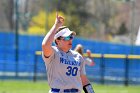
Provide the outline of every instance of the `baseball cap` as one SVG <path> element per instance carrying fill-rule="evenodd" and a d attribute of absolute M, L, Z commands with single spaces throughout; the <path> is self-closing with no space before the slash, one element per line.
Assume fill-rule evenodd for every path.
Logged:
<path fill-rule="evenodd" d="M 59 31 L 59 32 L 55 34 L 54 39 L 56 39 L 61 36 L 62 37 L 66 37 L 72 34 L 75 35 L 76 35 L 76 32 L 68 30 L 70 29 L 66 27 L 63 27 L 65 28 Z"/>

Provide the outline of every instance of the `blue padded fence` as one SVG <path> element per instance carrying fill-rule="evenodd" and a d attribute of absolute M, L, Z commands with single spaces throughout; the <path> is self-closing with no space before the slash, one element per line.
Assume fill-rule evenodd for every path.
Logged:
<path fill-rule="evenodd" d="M 11 72 L 15 72 L 16 65 L 18 66 L 18 72 L 21 73 L 29 73 L 30 75 L 29 79 L 30 79 L 34 78 L 32 77 L 35 71 L 38 73 L 46 73 L 45 67 L 42 59 L 41 56 L 37 57 L 37 62 L 36 64 L 35 61 L 35 51 L 41 50 L 41 45 L 43 38 L 43 36 L 37 36 L 23 35 L 19 35 L 19 39 L 18 56 L 18 64 L 16 64 L 15 60 L 15 34 L 13 33 L 8 33 L 0 32 L 0 72 L 2 73 Z M 75 46 L 80 43 L 81 44 L 84 46 L 84 51 L 85 53 L 86 49 L 90 49 L 93 53 L 106 54 L 124 54 L 128 55 L 131 54 L 140 55 L 140 47 L 138 46 L 132 46 L 134 47 L 127 45 L 110 43 L 106 42 L 102 42 L 91 40 L 87 40 L 82 38 L 78 38 L 78 37 L 74 39 L 72 48 L 73 50 Z M 117 79 L 121 79 L 123 80 L 125 73 L 125 62 L 126 60 L 121 58 L 119 59 L 104 58 L 105 64 L 105 70 L 104 75 L 105 73 L 105 78 L 107 78 L 114 77 L 110 79 L 121 77 Z M 140 78 L 140 59 L 129 59 L 129 76 L 130 80 L 134 81 Z M 94 60 L 96 64 L 94 67 L 90 67 L 86 66 L 87 75 L 90 77 L 94 77 L 98 82 L 98 78 L 100 78 L 102 71 L 100 67 L 101 65 L 101 58 L 94 58 Z M 35 68 L 35 65 L 37 64 L 37 68 Z M 6 74 L 2 74 L 0 75 L 4 75 Z"/>

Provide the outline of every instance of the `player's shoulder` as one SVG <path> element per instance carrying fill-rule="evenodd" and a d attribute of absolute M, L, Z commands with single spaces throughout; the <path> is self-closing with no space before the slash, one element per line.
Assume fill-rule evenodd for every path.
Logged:
<path fill-rule="evenodd" d="M 58 50 L 59 49 L 55 46 L 52 46 L 53 50 L 57 52 Z"/>
<path fill-rule="evenodd" d="M 72 50 L 70 50 L 73 55 L 77 56 L 82 57 L 82 55 L 76 51 Z"/>
<path fill-rule="evenodd" d="M 71 50 L 69 51 L 73 54 L 77 54 L 79 53 L 73 50 Z"/>
<path fill-rule="evenodd" d="M 56 46 L 52 46 L 52 48 L 56 50 L 58 48 Z"/>

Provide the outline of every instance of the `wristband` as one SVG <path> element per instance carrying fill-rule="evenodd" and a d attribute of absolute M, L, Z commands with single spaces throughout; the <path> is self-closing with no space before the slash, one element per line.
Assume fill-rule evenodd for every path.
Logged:
<path fill-rule="evenodd" d="M 88 85 L 83 86 L 83 89 L 85 93 L 95 93 L 93 89 L 91 84 L 86 84 Z"/>

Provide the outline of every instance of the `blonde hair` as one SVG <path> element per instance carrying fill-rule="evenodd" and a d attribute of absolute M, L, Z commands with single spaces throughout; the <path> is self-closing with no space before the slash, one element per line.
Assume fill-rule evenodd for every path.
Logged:
<path fill-rule="evenodd" d="M 82 55 L 83 55 L 83 46 L 80 44 L 76 45 L 76 46 L 74 50 L 75 51 L 76 51 Z"/>

